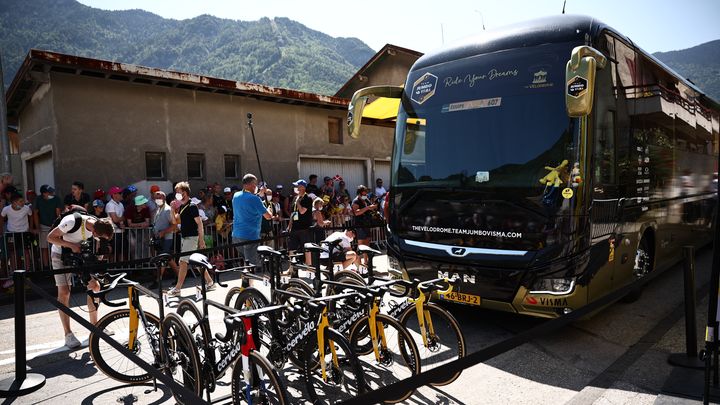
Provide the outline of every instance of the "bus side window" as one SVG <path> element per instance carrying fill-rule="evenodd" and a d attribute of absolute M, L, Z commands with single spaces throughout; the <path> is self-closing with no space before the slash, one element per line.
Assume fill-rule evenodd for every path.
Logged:
<path fill-rule="evenodd" d="M 616 192 L 616 159 L 615 136 L 615 111 L 607 110 L 599 118 L 601 121 L 597 127 L 597 131 L 595 135 L 593 148 L 594 154 L 593 176 L 594 182 L 594 193 L 597 198 L 609 197 Z"/>

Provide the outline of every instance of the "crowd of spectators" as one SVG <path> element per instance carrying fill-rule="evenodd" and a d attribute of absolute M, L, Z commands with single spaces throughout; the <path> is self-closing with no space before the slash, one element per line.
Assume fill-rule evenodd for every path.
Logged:
<path fill-rule="evenodd" d="M 96 218 L 109 218 L 115 226 L 115 237 L 110 244 L 113 260 L 126 260 L 130 258 L 127 253 L 134 245 L 147 242 L 133 240 L 135 233 L 126 230 L 150 228 L 157 251 L 172 253 L 184 251 L 182 244 L 188 230 L 181 226 L 184 209 L 198 214 L 200 225 L 214 229 L 212 237 L 199 234 L 195 247 L 228 244 L 234 239 L 245 240 L 249 238 L 235 237 L 244 225 L 235 218 L 234 195 L 239 192 L 255 195 L 269 215 L 261 217 L 260 238 L 270 238 L 289 232 L 288 247 L 295 250 L 305 243 L 321 239 L 324 234 L 321 228 L 351 226 L 374 226 L 381 222 L 382 210 L 378 209 L 387 194 L 381 179 L 377 179 L 374 190 L 360 185 L 352 196 L 341 176 L 325 176 L 320 185 L 316 174 L 294 182 L 288 191 L 281 183 L 272 186 L 260 181 L 252 192 L 243 187 L 214 183 L 193 193 L 189 188 L 166 195 L 157 185 L 151 186 L 149 195 L 140 195 L 135 185 L 109 187 L 96 189 L 91 196 L 80 181 L 73 182 L 69 193 L 62 198 L 55 195 L 55 189 L 50 185 L 42 185 L 38 196 L 29 190 L 25 197 L 13 184 L 12 175 L 0 173 L 0 223 L 4 232 L 2 251 L 3 267 L 9 262 L 9 268 L 38 268 L 27 261 L 34 253 L 42 268 L 49 268 L 49 248 L 46 236 L 64 211 L 83 210 Z M 358 243 L 370 243 L 368 231 L 360 229 L 357 235 Z M 172 262 L 171 267 L 175 270 L 179 267 Z"/>

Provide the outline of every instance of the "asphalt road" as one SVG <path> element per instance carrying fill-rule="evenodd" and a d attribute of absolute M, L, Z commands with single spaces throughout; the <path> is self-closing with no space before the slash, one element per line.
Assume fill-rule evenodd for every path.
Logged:
<path fill-rule="evenodd" d="M 666 362 L 668 353 L 682 351 L 684 346 L 682 271 L 679 264 L 648 285 L 639 300 L 633 303 L 614 303 L 587 320 L 576 322 L 547 336 L 541 337 L 467 370 L 453 384 L 439 388 L 423 387 L 405 403 L 412 404 L 621 404 L 653 404 L 673 369 Z M 43 374 L 47 380 L 45 387 L 27 396 L 5 400 L 4 404 L 115 404 L 122 403 L 153 404 L 174 403 L 170 391 L 160 384 L 155 392 L 151 386 L 123 386 L 108 378 L 94 367 L 86 347 L 71 351 L 64 348 L 57 312 L 46 301 L 28 301 L 27 334 L 28 367 L 33 372 Z M 470 352 L 486 347 L 546 321 L 516 315 L 451 305 L 450 309 L 462 326 Z M 0 306 L 0 329 L 4 332 L 0 341 L 0 378 L 10 378 L 14 370 L 13 306 Z M 701 292 L 708 282 L 712 250 L 704 249 L 697 254 L 697 284 Z M 230 393 L 229 380 L 226 376 L 212 397 L 217 398 Z M 706 300 L 698 300 L 698 325 L 705 325 Z M 84 294 L 74 294 L 73 301 L 77 312 L 84 315 L 84 298 Z M 193 280 L 188 280 L 183 296 L 194 296 Z M 222 300 L 226 292 L 220 289 L 210 294 L 213 299 Z M 81 340 L 89 335 L 74 323 L 74 329 Z M 153 301 L 143 301 L 147 311 L 156 312 Z M 214 324 L 221 324 L 222 315 L 216 312 L 211 319 Z M 101 307 L 101 315 L 110 310 Z M 230 403 L 223 399 L 217 403 Z"/>

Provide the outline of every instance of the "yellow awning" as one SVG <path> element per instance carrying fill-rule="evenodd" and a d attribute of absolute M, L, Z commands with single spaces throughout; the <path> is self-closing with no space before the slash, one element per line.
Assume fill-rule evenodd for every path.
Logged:
<path fill-rule="evenodd" d="M 396 98 L 390 98 L 380 97 L 366 106 L 363 111 L 363 117 L 383 120 L 394 119 L 397 117 L 397 113 L 399 109 L 400 99 Z"/>

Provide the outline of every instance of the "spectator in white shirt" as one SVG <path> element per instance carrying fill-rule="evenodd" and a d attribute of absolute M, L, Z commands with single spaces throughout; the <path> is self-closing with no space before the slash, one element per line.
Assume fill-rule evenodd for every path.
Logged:
<path fill-rule="evenodd" d="M 26 205 L 23 197 L 19 194 L 13 194 L 10 198 L 11 204 L 4 207 L 0 213 L 0 224 L 7 225 L 6 230 L 10 239 L 13 243 L 13 256 L 11 256 L 11 267 L 15 269 L 29 268 L 30 264 L 30 249 L 33 238 L 30 232 L 30 219 L 32 215 L 32 209 Z M 26 261 L 22 262 L 23 258 Z"/>
<path fill-rule="evenodd" d="M 124 217 L 124 206 L 122 203 L 122 189 L 117 186 L 112 186 L 109 191 L 110 199 L 105 207 L 105 211 L 115 226 L 114 230 L 115 234 L 113 240 L 113 249 L 111 257 L 115 259 L 114 261 L 122 260 L 122 257 L 127 254 L 127 243 L 124 237 L 123 239 Z"/>
<path fill-rule="evenodd" d="M 376 184 L 375 193 L 374 193 L 378 200 L 382 200 L 384 197 L 387 191 L 386 190 L 383 186 L 383 181 L 380 177 L 376 179 Z"/>

